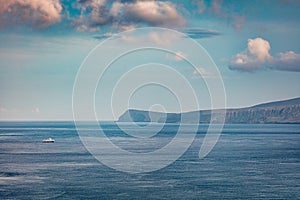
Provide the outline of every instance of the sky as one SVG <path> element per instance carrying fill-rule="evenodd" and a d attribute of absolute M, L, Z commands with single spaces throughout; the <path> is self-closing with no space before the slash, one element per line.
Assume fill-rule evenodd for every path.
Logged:
<path fill-rule="evenodd" d="M 114 120 L 128 108 L 175 112 L 199 109 L 210 109 L 212 102 L 208 84 L 214 84 L 221 80 L 224 85 L 227 109 L 254 105 L 258 103 L 300 97 L 300 25 L 300 0 L 254 0 L 248 1 L 196 0 L 186 1 L 182 0 L 166 1 L 142 0 L 121 0 L 117 1 L 99 0 L 0 0 L 0 120 L 73 120 L 72 102 L 74 102 L 73 88 L 77 84 L 88 91 L 90 77 L 98 77 L 105 66 L 100 64 L 88 75 L 84 76 L 80 83 L 76 82 L 80 72 L 84 74 L 83 63 L 91 51 L 102 42 L 106 44 L 90 62 L 100 63 L 108 58 L 115 58 L 120 49 L 149 45 L 158 45 L 166 49 L 173 49 L 172 52 L 148 50 L 134 52 L 122 57 L 112 64 L 107 72 L 97 84 L 93 100 L 86 100 L 86 95 L 77 96 L 81 104 L 76 111 L 80 113 L 82 120 L 90 118 L 85 113 L 85 105 L 93 103 L 98 120 Z M 200 106 L 194 106 L 193 101 L 179 102 L 175 95 L 181 95 L 189 98 L 192 93 L 179 82 L 185 80 L 190 84 L 200 102 Z M 165 80 L 174 91 L 157 84 L 144 85 L 131 94 L 126 88 L 135 87 L 143 81 L 152 79 L 158 81 Z M 201 59 L 201 64 L 190 68 L 187 60 Z M 203 47 L 205 51 L 200 50 L 193 46 L 187 46 L 188 41 L 194 41 Z M 143 66 L 128 77 L 122 76 L 137 66 Z M 154 29 L 144 31 L 140 29 L 149 27 L 162 28 L 158 32 Z M 216 89 L 215 94 L 223 93 Z M 114 87 L 118 89 L 113 95 Z M 184 33 L 184 37 L 177 36 Z M 221 103 L 215 107 L 222 107 Z"/>

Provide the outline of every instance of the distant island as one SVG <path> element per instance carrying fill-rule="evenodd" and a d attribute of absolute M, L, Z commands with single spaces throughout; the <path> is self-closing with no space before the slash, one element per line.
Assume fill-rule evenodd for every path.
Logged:
<path fill-rule="evenodd" d="M 225 123 L 230 124 L 274 124 L 278 123 L 283 124 L 300 124 L 300 98 L 295 98 L 293 99 L 264 103 L 249 107 L 234 109 L 226 109 L 226 114 Z M 225 111 L 221 109 L 211 110 L 206 110 L 194 111 L 182 113 L 165 113 L 133 109 L 129 109 L 119 117 L 118 122 L 152 122 L 156 122 L 160 123 L 164 122 L 169 123 L 210 123 L 211 119 L 212 119 L 220 113 Z M 200 121 L 194 120 L 199 118 L 194 116 L 200 116 L 200 120 Z M 183 115 L 184 120 L 180 121 Z"/>

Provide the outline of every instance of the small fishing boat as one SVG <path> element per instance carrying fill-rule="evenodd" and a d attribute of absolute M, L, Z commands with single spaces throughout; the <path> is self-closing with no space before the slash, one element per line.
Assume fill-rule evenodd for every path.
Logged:
<path fill-rule="evenodd" d="M 41 141 L 44 143 L 54 143 L 55 141 L 55 140 L 51 138 L 48 138 Z"/>

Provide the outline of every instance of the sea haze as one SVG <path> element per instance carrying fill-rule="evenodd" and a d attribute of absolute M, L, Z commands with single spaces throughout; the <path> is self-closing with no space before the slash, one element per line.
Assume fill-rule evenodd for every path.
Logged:
<path fill-rule="evenodd" d="M 170 165 L 160 170 L 149 173 L 133 174 L 119 172 L 100 163 L 88 152 L 82 144 L 72 122 L 0 122 L 0 199 L 145 199 L 281 199 L 298 199 L 300 195 L 300 124 L 239 124 L 225 125 L 219 141 L 210 154 L 202 160 L 198 158 L 199 150 L 208 125 L 204 124 L 199 125 L 199 130 L 193 143 L 186 153 Z M 172 139 L 178 129 L 179 124 L 166 124 L 159 134 L 153 136 L 153 142 L 146 145 L 138 145 L 132 142 L 132 138 L 120 130 L 115 123 L 102 123 L 101 127 L 112 142 L 129 151 L 148 151 L 160 148 Z M 47 144 L 41 142 L 44 138 L 53 137 L 56 142 Z M 86 129 L 92 133 L 97 131 L 97 127 L 90 127 L 86 124 Z M 130 123 L 123 124 L 128 131 L 133 127 Z M 189 134 L 188 125 L 185 125 L 185 134 Z"/>

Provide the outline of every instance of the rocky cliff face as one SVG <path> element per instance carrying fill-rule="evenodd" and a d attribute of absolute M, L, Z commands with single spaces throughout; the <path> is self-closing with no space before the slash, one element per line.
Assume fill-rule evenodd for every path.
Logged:
<path fill-rule="evenodd" d="M 226 114 L 225 123 L 231 124 L 234 123 L 244 123 L 248 124 L 267 123 L 300 123 L 300 97 L 295 99 L 261 104 L 251 107 L 247 108 L 233 109 L 227 109 Z M 225 110 L 208 110 L 198 111 L 183 113 L 163 113 L 147 111 L 139 110 L 128 110 L 122 115 L 120 117 L 118 121 L 121 122 L 156 122 L 179 123 L 208 123 L 212 120 L 216 120 L 217 116 Z"/>
<path fill-rule="evenodd" d="M 232 110 L 228 110 L 226 116 L 226 122 L 229 123 L 283 123 L 300 123 L 300 104 L 296 105 L 290 105 L 274 107 L 264 107 L 252 108 L 244 109 Z"/>

